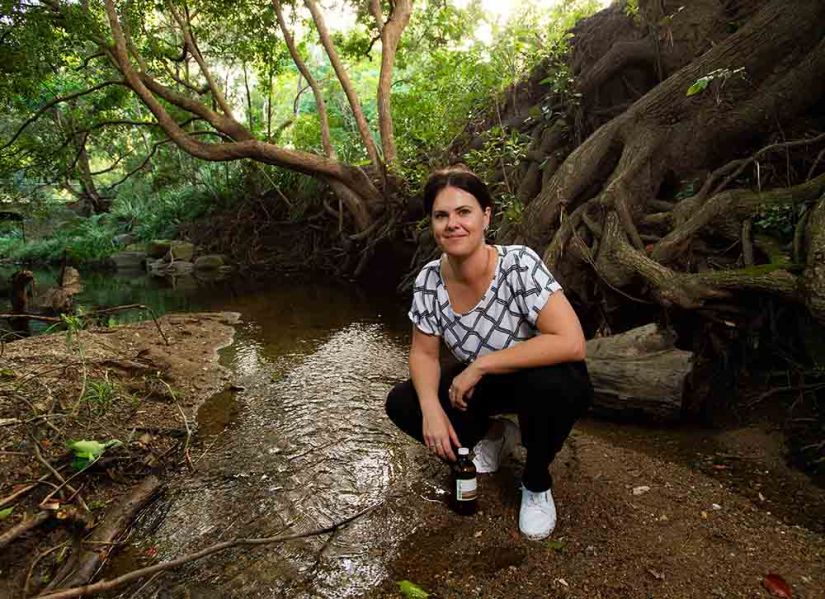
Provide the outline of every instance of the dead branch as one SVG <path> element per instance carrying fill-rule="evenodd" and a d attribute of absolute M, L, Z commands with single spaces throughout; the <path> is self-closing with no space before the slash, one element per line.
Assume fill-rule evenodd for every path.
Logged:
<path fill-rule="evenodd" d="M 198 551 L 167 562 L 139 569 L 116 578 L 84 586 L 62 590 L 52 593 L 37 596 L 37 599 L 68 599 L 111 590 L 133 581 L 165 570 L 169 570 L 224 550 L 239 546 L 255 546 L 279 543 L 331 533 L 379 507 L 384 501 L 380 501 L 362 510 L 351 516 L 329 526 L 304 533 L 258 538 L 239 538 L 215 544 Z"/>
<path fill-rule="evenodd" d="M 136 515 L 156 494 L 162 487 L 160 480 L 153 475 L 146 478 L 132 489 L 122 502 L 115 508 L 109 511 L 104 519 L 85 543 L 95 545 L 103 545 L 102 548 L 94 549 L 84 548 L 63 566 L 47 589 L 60 584 L 71 586 L 81 585 L 88 582 L 106 559 L 116 539 L 120 537 L 131 523 Z"/>
<path fill-rule="evenodd" d="M 57 480 L 70 491 L 76 496 L 78 501 L 86 513 L 90 511 L 82 496 L 80 496 L 78 491 L 71 486 L 67 484 L 67 482 L 63 477 L 43 456 L 40 450 L 38 441 L 32 437 L 33 446 L 36 457 Z"/>
<path fill-rule="evenodd" d="M 39 526 L 51 518 L 51 512 L 43 510 L 39 512 L 33 517 L 24 520 L 0 536 L 0 549 L 2 549 L 19 537 L 29 531 Z"/>

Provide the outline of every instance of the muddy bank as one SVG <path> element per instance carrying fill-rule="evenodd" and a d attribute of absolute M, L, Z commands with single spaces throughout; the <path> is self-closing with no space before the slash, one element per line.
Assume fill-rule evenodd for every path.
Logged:
<path fill-rule="evenodd" d="M 86 549 L 79 541 L 100 524 L 112 510 L 117 510 L 120 499 L 148 475 L 174 473 L 194 461 L 190 451 L 197 407 L 208 397 L 227 386 L 231 373 L 218 363 L 218 349 L 231 344 L 238 315 L 233 313 L 167 315 L 158 320 L 108 329 L 76 330 L 33 337 L 5 345 L 0 360 L 0 515 L 0 535 L 36 517 L 42 520 L 36 528 L 10 541 L 0 557 L 0 596 L 21 596 L 25 588 L 30 594 L 50 584 L 59 565 Z M 99 443 L 90 455 L 71 450 L 68 444 L 81 439 Z"/>

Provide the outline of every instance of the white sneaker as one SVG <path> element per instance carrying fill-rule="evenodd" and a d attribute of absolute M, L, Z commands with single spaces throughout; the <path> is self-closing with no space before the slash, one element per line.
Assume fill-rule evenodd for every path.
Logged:
<path fill-rule="evenodd" d="M 556 511 L 551 490 L 536 493 L 522 487 L 522 495 L 519 519 L 519 527 L 522 533 L 531 540 L 542 540 L 551 534 L 556 524 Z"/>
<path fill-rule="evenodd" d="M 493 473 L 497 471 L 500 465 L 502 458 L 510 453 L 517 444 L 519 431 L 517 426 L 507 419 L 500 419 L 504 427 L 502 436 L 496 440 L 485 438 L 478 442 L 473 449 L 473 463 L 478 474 L 484 474 Z"/>

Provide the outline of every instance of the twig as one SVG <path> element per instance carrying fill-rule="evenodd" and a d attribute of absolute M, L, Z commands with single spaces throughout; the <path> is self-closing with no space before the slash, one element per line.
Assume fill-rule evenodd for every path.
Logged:
<path fill-rule="evenodd" d="M 47 495 L 40 503 L 41 506 L 50 499 L 65 486 L 68 487 L 68 482 L 72 480 L 80 474 L 85 472 L 102 457 L 103 454 L 99 455 L 92 461 L 81 470 L 75 473 L 64 481 Z"/>
<path fill-rule="evenodd" d="M 210 445 L 206 447 L 199 457 L 194 460 L 194 464 L 198 463 L 212 448 L 220 439 L 225 429 L 219 433 Z"/>
<path fill-rule="evenodd" d="M 29 586 L 33 572 L 36 566 L 40 561 L 42 559 L 53 552 L 65 546 L 69 541 L 65 541 L 49 549 L 39 553 L 30 566 L 24 583 L 23 590 L 24 597 L 29 596 Z"/>
<path fill-rule="evenodd" d="M 4 498 L 0 500 L 0 508 L 26 494 L 33 489 L 40 483 L 44 483 L 52 474 L 50 473 L 43 476 L 35 482 L 21 488 Z"/>
<path fill-rule="evenodd" d="M 39 448 L 39 443 L 32 436 L 33 445 L 37 459 L 50 471 L 53 476 L 75 495 L 77 496 L 78 501 L 86 512 L 90 511 L 82 496 L 79 495 L 77 490 L 67 484 L 65 479 L 63 477 L 42 455 Z"/>
<path fill-rule="evenodd" d="M 814 383 L 810 384 L 797 386 L 786 386 L 773 388 L 763 393 L 754 400 L 748 403 L 745 407 L 750 408 L 760 403 L 766 399 L 776 394 L 792 391 L 804 391 L 817 390 L 821 388 L 825 388 L 825 383 Z"/>
<path fill-rule="evenodd" d="M 189 446 L 191 438 L 191 429 L 187 418 L 177 399 L 176 395 L 169 384 L 162 379 L 159 380 L 165 385 L 171 396 L 182 418 L 186 431 L 186 436 L 183 449 L 183 454 L 190 472 L 194 472 L 195 468 L 192 462 L 189 452 Z"/>
<path fill-rule="evenodd" d="M 133 309 L 140 309 L 145 310 L 149 313 L 166 345 L 170 344 L 162 329 L 155 313 L 150 307 L 142 304 L 131 304 L 127 305 L 87 312 L 80 317 L 86 319 L 93 316 L 103 315 L 111 313 Z M 0 314 L 0 318 L 18 318 L 39 320 L 49 322 L 60 323 L 64 321 L 60 318 L 29 314 Z"/>
<path fill-rule="evenodd" d="M 238 546 L 253 546 L 287 542 L 287 541 L 317 536 L 333 532 L 380 506 L 383 502 L 383 499 L 351 516 L 329 526 L 304 533 L 258 538 L 238 538 L 212 545 L 201 550 L 170 561 L 136 570 L 110 580 L 104 580 L 93 584 L 67 589 L 44 595 L 38 595 L 36 599 L 67 599 L 84 596 L 111 590 L 132 581 L 197 560 L 215 553 Z"/>

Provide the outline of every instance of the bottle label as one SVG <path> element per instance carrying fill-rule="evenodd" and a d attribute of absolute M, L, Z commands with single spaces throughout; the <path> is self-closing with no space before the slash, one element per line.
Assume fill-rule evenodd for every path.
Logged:
<path fill-rule="evenodd" d="M 459 501 L 466 501 L 475 500 L 477 496 L 477 482 L 475 478 L 470 479 L 456 479 L 456 499 Z"/>

